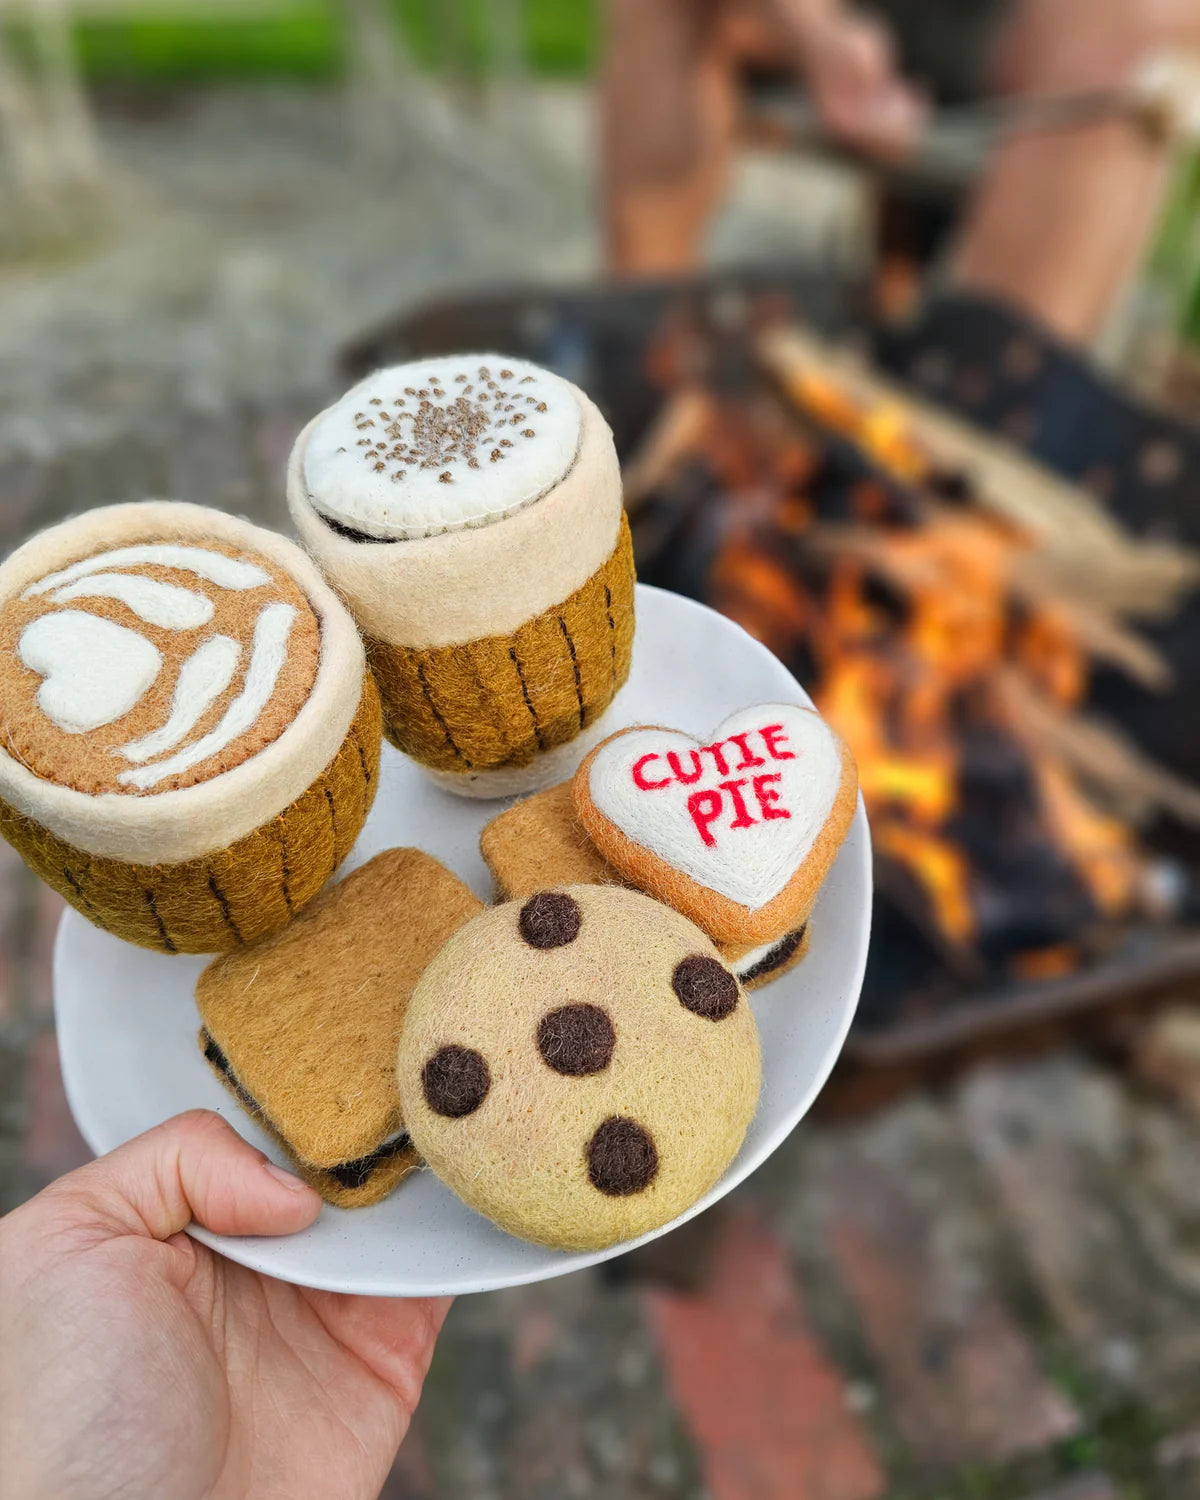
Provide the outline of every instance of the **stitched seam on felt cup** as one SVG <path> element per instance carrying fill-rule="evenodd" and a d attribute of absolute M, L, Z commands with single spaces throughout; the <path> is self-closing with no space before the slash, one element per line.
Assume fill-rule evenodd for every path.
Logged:
<path fill-rule="evenodd" d="M 37 874 L 94 924 L 134 944 L 168 953 L 210 953 L 227 951 L 279 929 L 315 896 L 347 854 L 370 809 L 378 779 L 380 712 L 378 694 L 371 676 L 364 673 L 358 711 L 332 762 L 290 806 L 227 848 L 189 861 L 143 865 L 96 856 L 74 847 L 7 804 L 0 801 L 0 832 Z"/>
<path fill-rule="evenodd" d="M 105 550 L 152 542 L 217 543 L 266 558 L 287 573 L 308 598 L 320 626 L 320 657 L 313 689 L 292 720 L 273 741 L 247 760 L 198 784 L 178 790 L 97 797 L 39 778 L 0 746 L 0 799 L 74 848 L 104 858 L 135 863 L 148 855 L 174 864 L 202 856 L 247 835 L 290 805 L 332 761 L 359 707 L 365 656 L 353 621 L 307 557 L 290 541 L 223 513 L 177 502 L 143 502 L 103 508 L 57 525 L 27 541 L 0 568 L 0 600 L 7 600 L 56 572 Z"/>
<path fill-rule="evenodd" d="M 795 872 L 774 897 L 758 908 L 748 907 L 699 882 L 627 834 L 595 805 L 590 790 L 591 767 L 606 748 L 631 733 L 646 731 L 677 734 L 663 726 L 637 726 L 609 736 L 584 759 L 573 781 L 578 820 L 598 850 L 629 882 L 692 918 L 719 944 L 754 944 L 772 941 L 807 920 L 820 887 L 848 831 L 857 805 L 857 771 L 850 749 L 829 731 L 841 752 L 841 779 L 824 823 Z"/>
<path fill-rule="evenodd" d="M 618 543 L 601 569 L 565 600 L 512 633 L 436 650 L 414 651 L 368 638 L 368 658 L 384 699 L 385 733 L 399 749 L 437 770 L 462 772 L 528 764 L 537 753 L 568 742 L 602 714 L 629 675 L 634 631 L 634 581 L 632 543 L 627 520 L 622 515 Z M 564 631 L 572 644 L 571 653 L 564 648 Z"/>

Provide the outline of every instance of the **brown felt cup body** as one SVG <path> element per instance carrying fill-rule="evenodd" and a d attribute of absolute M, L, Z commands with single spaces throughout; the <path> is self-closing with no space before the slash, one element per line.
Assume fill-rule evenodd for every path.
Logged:
<path fill-rule="evenodd" d="M 381 734 L 380 697 L 369 673 L 364 678 L 358 712 L 331 763 L 302 795 L 259 827 L 223 848 L 182 862 L 142 864 L 89 854 L 0 800 L 0 832 L 34 871 L 92 923 L 134 944 L 166 953 L 215 953 L 228 951 L 280 929 L 317 894 L 350 850 L 370 808 L 376 788 Z"/>
<path fill-rule="evenodd" d="M 528 766 L 538 754 L 568 743 L 600 718 L 629 674 L 634 630 L 634 566 L 629 526 L 622 516 L 618 542 L 605 564 L 558 606 L 548 609 L 511 633 L 443 647 L 415 649 L 367 637 L 368 660 L 379 685 L 383 704 L 385 734 L 400 750 L 435 770 L 452 773 Z"/>

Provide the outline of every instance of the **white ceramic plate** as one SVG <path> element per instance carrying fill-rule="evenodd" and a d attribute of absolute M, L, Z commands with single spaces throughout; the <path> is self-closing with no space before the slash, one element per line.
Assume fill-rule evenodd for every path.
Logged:
<path fill-rule="evenodd" d="M 223 1114 L 239 1132 L 279 1162 L 285 1158 L 236 1105 L 208 1068 L 197 1047 L 193 984 L 206 959 L 154 955 L 102 933 L 69 909 L 60 924 L 55 950 L 54 993 L 64 1080 L 74 1117 L 91 1148 L 101 1154 L 185 1108 L 205 1107 Z M 291 1282 L 346 1292 L 408 1296 L 488 1290 L 550 1278 L 604 1260 L 663 1232 L 594 1253 L 559 1253 L 511 1238 L 463 1205 L 428 1172 L 421 1172 L 380 1205 L 348 1212 L 325 1206 L 313 1227 L 287 1238 L 224 1238 L 193 1228 L 192 1234 L 237 1262 Z M 854 1013 L 865 967 L 871 907 L 871 868 L 867 825 L 861 804 L 849 836 L 820 895 L 812 920 L 810 953 L 795 969 L 751 996 L 763 1043 L 763 1086 L 758 1112 L 737 1158 L 718 1184 L 675 1224 L 692 1217 L 730 1191 L 774 1151 L 811 1106 L 838 1056 Z M 736 625 L 695 602 L 639 585 L 637 637 L 631 678 L 606 719 L 610 731 L 631 723 L 660 723 L 703 735 L 739 707 L 759 701 L 809 701 L 782 664 Z M 478 849 L 479 832 L 501 804 L 463 799 L 440 791 L 408 760 L 385 746 L 377 799 L 346 870 L 389 847 L 414 844 L 436 854 L 484 899 L 491 899 L 491 881 Z"/>

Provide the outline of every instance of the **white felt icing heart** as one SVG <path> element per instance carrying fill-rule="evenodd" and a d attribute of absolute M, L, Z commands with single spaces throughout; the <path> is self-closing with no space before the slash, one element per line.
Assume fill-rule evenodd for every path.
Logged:
<path fill-rule="evenodd" d="M 121 718 L 135 707 L 160 672 L 163 658 L 157 648 L 137 632 L 101 617 L 74 610 L 63 610 L 37 617 L 22 631 L 17 652 L 23 665 L 45 677 L 36 697 L 39 708 L 65 733 L 85 733 Z"/>
<path fill-rule="evenodd" d="M 843 750 L 837 738 L 816 712 L 789 705 L 769 704 L 741 710 L 725 721 L 707 741 L 658 728 L 635 729 L 615 737 L 595 751 L 588 774 L 588 790 L 593 807 L 627 838 L 699 884 L 754 912 L 779 894 L 802 865 L 831 816 L 843 782 Z"/>

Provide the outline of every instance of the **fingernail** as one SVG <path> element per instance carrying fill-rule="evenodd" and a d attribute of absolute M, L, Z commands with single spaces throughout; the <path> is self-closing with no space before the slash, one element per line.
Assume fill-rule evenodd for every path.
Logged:
<path fill-rule="evenodd" d="M 308 1191 L 307 1185 L 296 1175 L 270 1161 L 265 1161 L 264 1166 L 266 1171 L 283 1186 L 292 1191 Z"/>

